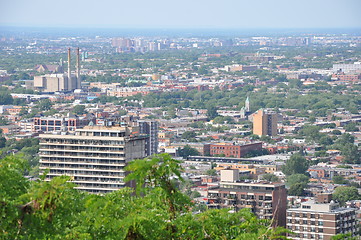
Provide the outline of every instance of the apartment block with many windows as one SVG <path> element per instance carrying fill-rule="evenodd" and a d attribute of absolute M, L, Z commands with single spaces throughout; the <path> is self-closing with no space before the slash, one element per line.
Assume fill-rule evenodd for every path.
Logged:
<path fill-rule="evenodd" d="M 73 182 L 77 184 L 77 189 L 84 190 L 93 193 L 104 193 L 117 190 L 128 185 L 124 182 L 124 178 L 127 174 L 124 168 L 130 160 L 146 157 L 145 144 L 146 138 L 145 136 L 134 134 L 134 128 L 124 127 L 87 126 L 82 129 L 77 129 L 73 135 L 64 135 L 44 134 L 40 135 L 40 170 L 44 171 L 49 168 L 46 178 L 47 182 L 54 177 L 64 175 L 71 176 Z"/>
<path fill-rule="evenodd" d="M 301 204 L 301 208 L 291 208 L 287 210 L 287 228 L 293 232 L 289 237 L 296 240 L 307 239 L 315 239 L 330 240 L 332 236 L 343 233 L 350 233 L 354 236 L 358 229 L 356 218 L 356 209 L 352 208 L 344 208 L 339 206 L 339 204 L 332 201 L 329 203 L 318 203 L 314 201 L 309 201 Z"/>
<path fill-rule="evenodd" d="M 267 219 L 272 220 L 272 224 L 275 226 L 286 226 L 286 218 L 287 196 L 285 185 L 284 183 L 256 182 L 247 182 L 239 181 L 239 169 L 228 169 L 226 170 L 221 170 L 221 181 L 219 187 L 208 190 L 208 208 L 229 208 L 235 211 L 244 208 L 248 208 L 261 219 Z"/>

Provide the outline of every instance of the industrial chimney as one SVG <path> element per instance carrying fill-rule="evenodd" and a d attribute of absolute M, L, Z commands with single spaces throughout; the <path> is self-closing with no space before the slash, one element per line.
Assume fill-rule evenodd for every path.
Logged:
<path fill-rule="evenodd" d="M 71 64 L 70 66 L 71 62 L 71 50 L 72 49 L 68 48 L 68 82 L 71 82 Z"/>
<path fill-rule="evenodd" d="M 77 88 L 80 88 L 80 61 L 79 46 L 76 50 L 77 58 L 76 68 L 77 84 Z"/>

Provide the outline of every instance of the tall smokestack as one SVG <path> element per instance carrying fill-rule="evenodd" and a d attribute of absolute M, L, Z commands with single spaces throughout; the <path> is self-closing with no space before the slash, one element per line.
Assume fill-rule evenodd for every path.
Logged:
<path fill-rule="evenodd" d="M 72 49 L 68 48 L 68 82 L 71 82 L 71 50 Z"/>
<path fill-rule="evenodd" d="M 77 57 L 76 68 L 77 82 L 76 86 L 77 88 L 81 88 L 80 83 L 80 61 L 79 46 L 76 50 Z"/>

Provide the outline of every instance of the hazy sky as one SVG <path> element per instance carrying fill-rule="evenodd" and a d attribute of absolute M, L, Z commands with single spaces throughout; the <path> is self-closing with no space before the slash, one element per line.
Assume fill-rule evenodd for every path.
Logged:
<path fill-rule="evenodd" d="M 128 27 L 151 28 L 350 28 L 361 27 L 361 0 L 238 0 L 132 0 L 56 0 L 0 0 L 0 25 L 5 25 L 61 27 Z"/>

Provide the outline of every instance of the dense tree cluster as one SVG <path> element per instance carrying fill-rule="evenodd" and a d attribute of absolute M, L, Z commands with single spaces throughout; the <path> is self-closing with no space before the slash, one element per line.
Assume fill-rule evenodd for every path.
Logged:
<path fill-rule="evenodd" d="M 264 92 L 268 89 L 266 87 L 264 91 L 252 92 L 251 111 L 255 111 L 261 108 L 284 108 L 297 109 L 301 110 L 295 115 L 309 117 L 310 115 L 309 109 L 314 116 L 326 116 L 329 109 L 340 108 L 344 108 L 352 112 L 357 113 L 360 107 L 361 98 L 357 95 L 343 95 L 336 93 L 328 93 L 318 92 L 306 94 L 301 94 L 297 91 L 291 91 L 287 93 L 272 93 Z M 235 106 L 239 109 L 244 106 L 244 102 L 249 92 L 254 87 L 248 86 L 244 87 L 240 87 L 230 91 L 214 90 L 201 91 L 193 90 L 186 92 L 164 92 L 159 94 L 152 93 L 142 97 L 145 107 L 161 107 L 172 106 L 175 108 L 187 108 L 187 107 L 208 109 L 214 106 L 226 106 L 231 107 Z M 217 115 L 213 115 L 209 117 L 212 119 Z"/>
<path fill-rule="evenodd" d="M 307 169 L 308 169 L 309 164 L 307 160 L 301 154 L 297 153 L 291 156 L 289 160 L 287 160 L 285 165 L 282 166 L 282 172 L 287 176 L 295 174 L 305 174 Z"/>

